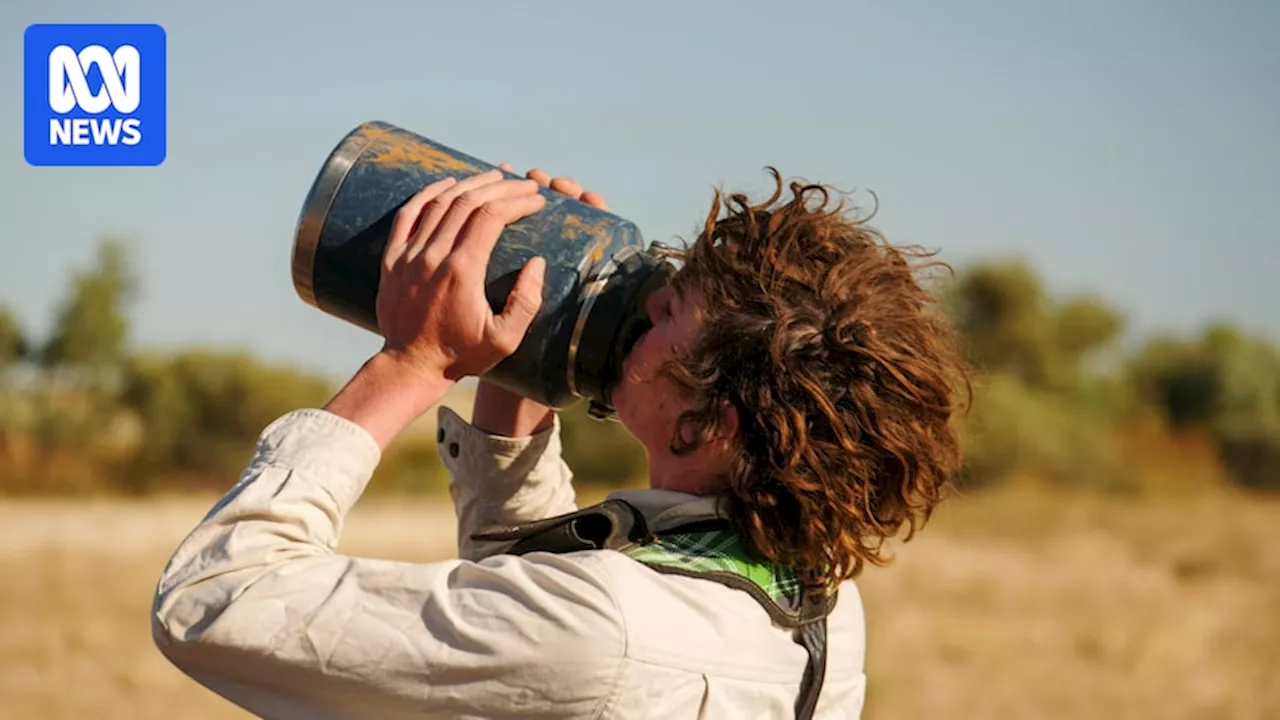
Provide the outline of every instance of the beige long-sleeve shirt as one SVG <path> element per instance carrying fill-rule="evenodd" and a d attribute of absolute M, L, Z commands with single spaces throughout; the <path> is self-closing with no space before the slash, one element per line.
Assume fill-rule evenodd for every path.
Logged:
<path fill-rule="evenodd" d="M 160 652 L 195 681 L 259 716 L 270 718 L 791 718 L 807 655 L 787 631 L 773 626 L 764 610 L 746 593 L 709 581 L 658 572 L 613 551 L 503 556 L 469 538 L 478 531 L 576 510 L 571 472 L 560 457 L 559 424 L 531 438 L 490 437 L 441 407 L 441 456 L 451 475 L 450 489 L 458 515 L 459 558 L 423 564 L 344 556 L 335 552 L 344 522 L 380 459 L 379 447 L 360 426 L 322 410 L 295 410 L 265 428 L 245 474 L 179 546 L 160 577 L 153 608 L 153 633 Z M 856 585 L 847 582 L 829 622 L 827 671 L 816 717 L 857 718 L 864 702 L 864 618 Z M 652 518 L 715 512 L 705 499 L 650 489 L 624 493 Z"/>

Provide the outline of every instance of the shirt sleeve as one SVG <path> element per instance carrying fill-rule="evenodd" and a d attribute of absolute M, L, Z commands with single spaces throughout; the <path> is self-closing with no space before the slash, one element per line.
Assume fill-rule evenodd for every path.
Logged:
<path fill-rule="evenodd" d="M 158 650 L 191 678 L 249 711 L 265 718 L 472 717 L 541 717 L 596 716 L 616 685 L 624 647 L 621 614 L 594 556 L 496 556 L 477 562 L 461 559 L 423 564 L 345 556 L 335 553 L 343 524 L 381 457 L 376 443 L 360 426 L 321 410 L 298 410 L 278 419 L 262 432 L 255 455 L 237 484 L 181 543 L 163 571 L 153 600 L 152 627 Z"/>
<path fill-rule="evenodd" d="M 441 406 L 438 412 L 440 455 L 450 476 L 449 489 L 456 510 L 459 557 L 476 560 L 489 556 L 504 543 L 473 540 L 472 534 L 577 511 L 575 492 L 572 484 L 573 474 L 562 457 L 560 417 L 556 414 L 553 426 L 530 437 L 513 438 L 485 433 L 465 421 L 448 407 Z"/>

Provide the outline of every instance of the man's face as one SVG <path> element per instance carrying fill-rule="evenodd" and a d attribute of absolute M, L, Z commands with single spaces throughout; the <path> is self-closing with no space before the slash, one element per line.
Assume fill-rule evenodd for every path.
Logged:
<path fill-rule="evenodd" d="M 678 417 L 690 404 L 681 400 L 673 383 L 658 373 L 663 362 L 688 349 L 696 339 L 701 325 L 701 316 L 696 292 L 683 296 L 669 285 L 649 295 L 646 304 L 646 313 L 653 327 L 637 342 L 623 363 L 622 379 L 611 396 L 620 421 L 646 449 L 649 458 L 651 481 L 657 486 L 670 485 L 666 476 L 676 471 L 681 475 L 697 474 L 697 468 L 687 467 L 691 458 L 676 458 L 670 451 Z"/>

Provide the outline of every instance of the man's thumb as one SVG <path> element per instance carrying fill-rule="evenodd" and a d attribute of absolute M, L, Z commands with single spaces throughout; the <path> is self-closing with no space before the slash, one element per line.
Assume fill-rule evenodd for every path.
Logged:
<path fill-rule="evenodd" d="M 495 317 L 495 329 L 499 345 L 509 354 L 516 350 L 541 306 L 546 263 L 542 257 L 534 257 L 527 262 L 518 276 L 501 315 Z"/>

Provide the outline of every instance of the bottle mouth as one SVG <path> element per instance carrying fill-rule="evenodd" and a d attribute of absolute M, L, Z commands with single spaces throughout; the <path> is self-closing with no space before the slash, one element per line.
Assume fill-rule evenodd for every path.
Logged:
<path fill-rule="evenodd" d="M 612 393 L 621 379 L 624 359 L 652 326 L 645 311 L 646 299 L 654 292 L 668 284 L 675 268 L 658 253 L 627 247 L 590 270 L 583 285 L 581 307 L 570 343 L 566 378 L 569 390 L 575 395 L 590 401 L 592 415 L 598 418 L 613 418 Z"/>

